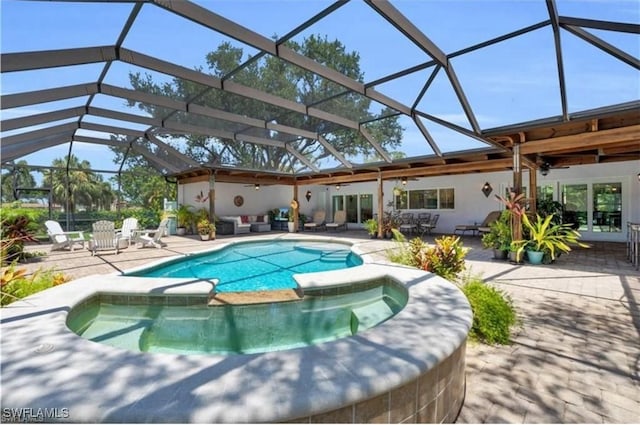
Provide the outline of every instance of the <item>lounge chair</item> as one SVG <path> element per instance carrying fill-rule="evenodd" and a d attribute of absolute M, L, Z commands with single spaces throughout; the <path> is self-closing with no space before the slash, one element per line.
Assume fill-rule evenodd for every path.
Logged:
<path fill-rule="evenodd" d="M 313 230 L 315 231 L 323 229 L 326 230 L 325 221 L 326 214 L 324 210 L 318 210 L 313 215 L 313 221 L 304 224 L 304 230 Z"/>
<path fill-rule="evenodd" d="M 68 248 L 72 251 L 74 250 L 74 246 L 77 244 L 84 248 L 85 239 L 83 232 L 80 231 L 64 232 L 59 222 L 51 220 L 44 222 L 47 229 L 47 233 L 52 243 L 51 250 L 55 250 Z"/>
<path fill-rule="evenodd" d="M 334 219 L 332 223 L 327 223 L 326 226 L 327 230 L 331 229 L 337 231 L 337 230 L 342 228 L 346 231 L 346 211 L 344 210 L 337 210 L 334 214 Z"/>
<path fill-rule="evenodd" d="M 92 235 L 89 244 L 89 249 L 94 257 L 98 251 L 113 250 L 117 256 L 119 252 L 120 246 L 120 236 L 115 229 L 115 224 L 111 221 L 101 220 L 93 223 L 92 227 L 93 229 Z"/>
<path fill-rule="evenodd" d="M 152 247 L 161 248 L 166 245 L 161 241 L 161 237 L 164 236 L 167 230 L 168 226 L 169 219 L 165 218 L 160 223 L 157 229 L 145 231 L 144 233 L 139 234 L 136 238 L 136 242 L 140 242 L 140 246 L 137 248 L 142 248 L 152 246 Z"/>
<path fill-rule="evenodd" d="M 471 231 L 475 237 L 476 232 L 481 234 L 486 233 L 490 231 L 490 224 L 495 221 L 499 219 L 501 212 L 499 211 L 491 211 L 487 216 L 481 224 L 474 224 L 456 225 L 455 227 L 454 234 L 458 234 L 464 235 L 467 231 Z"/>
<path fill-rule="evenodd" d="M 122 228 L 116 230 L 120 237 L 120 242 L 125 242 L 127 246 L 130 246 L 134 237 L 135 232 L 138 226 L 138 220 L 134 217 L 129 217 L 124 219 L 122 224 Z"/>

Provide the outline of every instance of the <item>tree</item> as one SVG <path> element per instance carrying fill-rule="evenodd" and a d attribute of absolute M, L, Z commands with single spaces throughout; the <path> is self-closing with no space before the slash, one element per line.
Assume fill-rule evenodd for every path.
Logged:
<path fill-rule="evenodd" d="M 164 198 L 175 199 L 177 195 L 177 189 L 175 185 L 169 185 L 165 180 L 150 164 L 144 165 L 146 161 L 143 159 L 131 160 L 142 163 L 129 169 L 129 172 L 120 176 L 120 191 L 122 198 L 128 202 L 129 206 L 135 206 L 158 211 L 162 211 Z"/>
<path fill-rule="evenodd" d="M 13 169 L 7 172 L 2 175 L 1 194 L 1 198 L 3 202 L 10 202 L 18 200 L 16 189 L 19 188 L 35 188 L 36 183 L 34 178 L 29 171 L 27 160 L 20 160 L 15 165 Z"/>
<path fill-rule="evenodd" d="M 80 161 L 74 154 L 69 157 L 53 159 L 50 169 L 43 172 L 46 185 L 51 187 L 53 202 L 61 205 L 72 213 L 76 211 L 77 206 L 82 205 L 88 210 L 99 208 L 107 208 L 115 197 L 108 183 L 104 182 L 102 176 L 90 171 L 92 165 L 86 160 Z M 69 170 L 67 174 L 67 165 Z"/>
<path fill-rule="evenodd" d="M 390 117 L 367 124 L 366 129 L 383 148 L 391 150 L 401 145 L 402 129 L 393 111 L 386 108 L 377 115 L 370 113 L 371 100 L 356 93 L 344 93 L 346 88 L 272 56 L 266 56 L 254 61 L 231 76 L 234 82 L 348 118 L 357 122 L 370 121 L 378 117 Z M 156 84 L 149 74 L 134 73 L 129 75 L 133 89 L 175 98 L 186 99 L 197 98 L 197 103 L 209 107 L 319 133 L 340 152 L 348 157 L 375 158 L 377 154 L 369 142 L 357 131 L 252 99 L 221 90 L 203 90 L 202 85 L 175 78 L 172 83 Z M 305 166 L 300 160 L 282 148 L 200 135 L 179 136 L 186 140 L 185 153 L 203 164 L 217 164 L 234 165 L 246 168 L 293 172 Z M 355 80 L 363 82 L 363 76 L 359 66 L 360 57 L 357 52 L 348 52 L 339 40 L 330 41 L 325 37 L 311 35 L 301 43 L 287 42 L 288 47 L 330 68 L 335 69 Z M 218 77 L 225 77 L 242 63 L 244 55 L 243 49 L 223 42 L 215 51 L 209 53 L 206 58 L 209 72 Z M 184 123 L 225 130 L 235 133 L 240 132 L 246 126 L 193 115 L 171 114 L 169 110 L 155 105 L 140 103 L 138 107 L 155 117 L 167 118 Z M 311 162 L 319 163 L 332 154 L 315 140 L 279 133 L 279 140 L 288 142 Z M 178 139 L 174 138 L 174 144 L 178 147 Z"/>

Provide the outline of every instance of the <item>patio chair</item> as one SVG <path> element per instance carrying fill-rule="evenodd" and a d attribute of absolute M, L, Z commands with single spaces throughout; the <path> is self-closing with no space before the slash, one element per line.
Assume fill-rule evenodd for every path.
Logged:
<path fill-rule="evenodd" d="M 47 229 L 47 233 L 52 243 L 51 250 L 55 250 L 68 248 L 73 252 L 75 244 L 79 244 L 83 249 L 84 247 L 85 239 L 82 231 L 64 232 L 59 222 L 51 220 L 44 222 Z"/>
<path fill-rule="evenodd" d="M 437 223 L 439 219 L 440 214 L 435 214 L 433 215 L 432 215 L 428 223 L 421 223 L 420 226 L 423 233 L 427 232 L 425 233 L 431 234 L 431 232 L 437 225 Z"/>
<path fill-rule="evenodd" d="M 490 225 L 499 219 L 501 215 L 501 211 L 491 211 L 484 220 L 477 228 L 478 232 L 482 235 L 482 234 L 487 233 L 491 231 Z"/>
<path fill-rule="evenodd" d="M 89 249 L 94 257 L 98 251 L 113 250 L 117 256 L 119 252 L 120 246 L 120 236 L 116 231 L 114 222 L 105 220 L 101 220 L 93 223 L 92 227 L 93 229 L 92 235 L 89 244 Z"/>
<path fill-rule="evenodd" d="M 138 226 L 138 220 L 134 217 L 129 217 L 124 219 L 122 224 L 122 228 L 115 230 L 120 236 L 120 242 L 126 242 L 126 246 L 130 246 L 134 237 L 135 232 Z"/>
<path fill-rule="evenodd" d="M 324 210 L 319 210 L 313 213 L 313 221 L 304 224 L 304 229 L 309 230 L 313 229 L 315 231 L 323 229 L 326 230 L 325 221 L 326 214 Z"/>
<path fill-rule="evenodd" d="M 157 229 L 153 230 L 149 230 L 142 233 L 137 236 L 136 241 L 140 243 L 140 246 L 137 248 L 142 248 L 152 246 L 152 247 L 161 248 L 167 245 L 161 241 L 161 237 L 164 236 L 167 230 L 168 226 L 169 219 L 165 217 L 160 223 Z"/>
<path fill-rule="evenodd" d="M 344 210 L 337 210 L 334 214 L 334 218 L 332 223 L 327 223 L 326 226 L 327 230 L 331 229 L 336 231 L 342 228 L 342 229 L 346 230 L 346 211 Z"/>
<path fill-rule="evenodd" d="M 408 233 L 412 234 L 417 228 L 416 222 L 415 222 L 413 213 L 401 213 L 401 223 L 399 227 L 400 232 L 404 233 Z"/>

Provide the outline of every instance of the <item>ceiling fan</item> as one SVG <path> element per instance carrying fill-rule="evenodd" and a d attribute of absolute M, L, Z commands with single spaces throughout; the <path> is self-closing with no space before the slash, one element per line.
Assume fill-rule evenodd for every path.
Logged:
<path fill-rule="evenodd" d="M 537 161 L 540 172 L 542 176 L 547 176 L 549 173 L 551 169 L 567 169 L 570 167 L 566 166 L 561 166 L 555 165 L 547 159 L 542 157 L 538 157 L 538 161 Z"/>

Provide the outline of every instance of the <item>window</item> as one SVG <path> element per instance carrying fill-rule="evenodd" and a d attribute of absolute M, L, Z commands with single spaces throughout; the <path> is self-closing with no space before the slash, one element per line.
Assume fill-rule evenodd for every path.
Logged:
<path fill-rule="evenodd" d="M 620 183 L 601 183 L 597 184 L 593 184 L 593 232 L 622 232 L 621 220 L 622 200 L 622 188 Z"/>
<path fill-rule="evenodd" d="M 442 188 L 440 189 L 433 189 L 413 190 L 405 191 L 395 197 L 395 203 L 396 209 L 455 209 L 455 190 L 452 188 Z"/>

